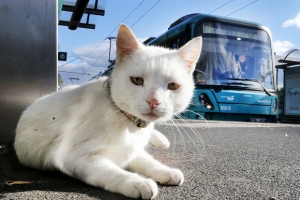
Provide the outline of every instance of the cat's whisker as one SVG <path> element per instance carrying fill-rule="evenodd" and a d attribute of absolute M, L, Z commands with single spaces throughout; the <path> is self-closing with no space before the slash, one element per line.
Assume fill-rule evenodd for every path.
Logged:
<path fill-rule="evenodd" d="M 170 121 L 171 120 L 168 120 L 168 121 L 164 121 L 163 124 L 164 126 L 168 131 L 172 137 L 170 138 L 171 140 L 170 144 L 172 145 L 172 152 L 174 152 L 177 144 L 177 140 L 178 141 L 176 137 L 177 134 L 176 134 L 174 126 L 171 125 L 167 122 Z"/>
<path fill-rule="evenodd" d="M 111 113 L 111 111 L 106 111 L 108 112 L 107 116 L 105 113 L 104 117 L 105 115 L 105 119 L 109 119 L 110 117 L 114 117 L 115 119 L 115 113 L 121 112 L 119 108 L 116 106 L 115 105 L 114 110 L 113 109 Z M 125 108 L 126 110 L 126 107 Z"/>
<path fill-rule="evenodd" d="M 176 150 L 180 148 L 181 143 L 179 143 L 178 134 L 175 127 L 173 126 L 175 125 L 171 125 L 170 122 L 172 120 L 169 120 L 164 122 L 164 126 L 167 130 L 170 136 L 170 158 L 168 158 L 172 161 L 177 159 L 175 158 L 178 158 L 178 154 L 177 154 Z"/>
<path fill-rule="evenodd" d="M 115 121 L 117 122 L 112 124 L 116 124 L 121 123 L 127 119 L 128 119 L 122 112 L 122 115 L 120 115 L 116 118 L 114 118 L 114 122 Z M 121 112 L 119 109 L 117 112 Z"/>
<path fill-rule="evenodd" d="M 197 149 L 197 153 L 196 154 L 198 158 L 199 153 L 202 154 L 204 152 L 204 154 L 206 154 L 206 150 L 204 144 L 204 143 L 201 136 L 200 135 L 200 140 L 203 146 L 203 151 L 200 151 L 197 144 L 199 144 L 199 134 L 196 130 L 192 130 L 195 129 L 190 125 L 189 124 L 185 118 L 179 115 L 179 114 L 175 116 L 181 121 L 174 120 L 176 124 L 177 123 L 178 124 L 182 122 L 188 125 L 188 128 L 190 128 L 197 139 L 196 144 L 194 141 L 189 135 L 189 134 L 185 129 L 185 128 L 179 125 L 182 129 L 185 134 L 186 135 L 187 135 L 189 139 L 195 147 Z M 199 164 L 197 161 L 196 163 L 194 159 L 189 160 L 189 161 L 194 163 L 193 166 L 195 166 L 195 171 L 198 171 L 199 167 L 198 168 Z M 193 150 L 192 152 L 188 152 L 189 158 L 193 153 L 195 157 L 195 154 Z"/>
<path fill-rule="evenodd" d="M 133 59 L 133 60 L 138 61 L 137 57 L 136 59 L 134 55 L 129 56 Z"/>
<path fill-rule="evenodd" d="M 183 142 L 181 142 L 183 146 L 183 152 L 187 151 L 186 150 L 185 141 L 183 136 L 180 130 L 176 124 L 173 119 L 170 119 L 170 120 L 174 125 L 177 130 L 180 137 L 181 137 L 181 141 Z"/>
<path fill-rule="evenodd" d="M 212 139 L 212 129 L 210 124 L 205 118 L 205 117 L 200 114 L 195 112 L 191 110 L 186 109 L 185 111 L 188 112 L 190 112 L 200 116 L 201 118 L 202 116 L 201 120 L 204 120 L 208 127 L 210 131 L 210 135 Z"/>
<path fill-rule="evenodd" d="M 176 147 L 177 142 L 176 138 L 176 134 L 174 126 L 171 126 L 168 122 L 167 120 L 166 122 L 164 122 L 165 127 L 171 132 L 172 138 L 171 137 L 172 141 L 171 144 L 175 144 L 173 146 L 173 152 Z"/>
<path fill-rule="evenodd" d="M 190 102 L 190 105 L 196 105 L 194 106 L 198 105 L 202 106 L 202 104 L 198 102 Z"/>
<path fill-rule="evenodd" d="M 114 121 L 115 118 L 115 114 L 121 111 L 117 108 L 113 109 L 115 110 L 107 111 L 107 113 L 104 113 L 104 119 L 110 121 L 110 119 L 111 117 Z"/>
<path fill-rule="evenodd" d="M 199 142 L 200 141 L 203 147 L 203 150 L 206 155 L 206 150 L 204 142 L 202 137 L 198 130 L 195 128 L 190 124 L 186 121 L 184 117 L 180 115 L 177 115 L 178 118 L 181 119 L 184 124 L 188 126 L 189 129 L 190 127 L 191 131 L 197 139 L 198 144 Z M 198 149 L 198 145 L 196 145 L 196 144 L 189 134 L 185 131 L 186 135 L 187 134 L 189 138 L 195 146 L 199 152 L 201 151 Z"/>
<path fill-rule="evenodd" d="M 168 136 L 169 143 L 170 141 L 170 146 L 169 148 L 171 152 L 170 160 L 174 158 L 173 154 L 175 151 L 177 143 L 176 137 L 176 133 L 174 133 L 173 128 L 173 126 L 170 126 L 168 123 L 169 119 L 168 121 L 163 121 L 155 124 L 155 128 L 159 128 L 161 126 L 165 129 L 167 130 L 164 132 L 167 132 L 169 137 Z"/>
<path fill-rule="evenodd" d="M 198 147 L 195 143 L 194 141 L 186 130 L 185 127 L 181 126 L 177 120 L 176 122 L 179 126 L 183 132 L 184 133 L 186 134 L 191 141 L 198 151 L 199 151 Z M 176 115 L 179 119 L 185 123 L 185 119 L 184 121 L 182 118 L 181 119 L 179 115 Z M 193 130 L 192 129 L 189 124 L 187 124 L 189 128 L 191 128 L 192 132 Z"/>

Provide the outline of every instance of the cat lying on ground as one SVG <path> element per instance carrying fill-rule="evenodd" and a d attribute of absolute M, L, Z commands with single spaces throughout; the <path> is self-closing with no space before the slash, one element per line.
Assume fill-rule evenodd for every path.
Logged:
<path fill-rule="evenodd" d="M 19 161 L 23 164 L 30 167 L 47 170 L 59 170 L 88 184 L 125 195 L 129 197 L 146 199 L 153 198 L 158 194 L 158 188 L 156 182 L 168 185 L 181 185 L 184 181 L 183 173 L 179 169 L 175 169 L 162 164 L 150 156 L 143 148 L 150 142 L 156 146 L 167 149 L 169 143 L 166 137 L 153 128 L 155 122 L 170 120 L 172 116 L 184 111 L 189 104 L 193 94 L 194 85 L 192 75 L 200 53 L 202 42 L 201 38 L 195 38 L 178 50 L 171 50 L 159 47 L 141 45 L 127 26 L 121 24 L 117 37 L 117 63 L 110 77 L 102 77 L 96 81 L 92 81 L 78 87 L 70 87 L 42 98 L 36 101 L 24 111 L 17 125 L 15 141 L 14 145 Z"/>

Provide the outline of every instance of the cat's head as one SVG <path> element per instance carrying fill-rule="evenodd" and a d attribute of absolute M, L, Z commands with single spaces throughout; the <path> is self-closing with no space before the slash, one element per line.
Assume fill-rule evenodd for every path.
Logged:
<path fill-rule="evenodd" d="M 201 49 L 202 41 L 201 37 L 195 38 L 186 44 L 178 50 L 170 50 L 165 48 L 152 46 L 145 46 L 138 42 L 131 30 L 126 25 L 121 25 L 118 32 L 117 41 L 117 63 L 111 75 L 111 91 L 112 99 L 119 108 L 143 120 L 151 122 L 158 121 L 164 121 L 169 119 L 173 116 L 185 110 L 189 104 L 193 95 L 194 83 L 192 75 L 199 57 Z"/>

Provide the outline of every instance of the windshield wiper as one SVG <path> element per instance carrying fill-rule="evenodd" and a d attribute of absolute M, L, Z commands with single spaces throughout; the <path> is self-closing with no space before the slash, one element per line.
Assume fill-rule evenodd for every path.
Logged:
<path fill-rule="evenodd" d="M 223 89 L 231 85 L 247 85 L 241 82 L 230 82 L 226 84 L 221 86 L 221 87 L 216 90 L 215 89 L 216 93 L 217 93 L 221 92 Z M 224 84 L 223 82 L 222 84 Z"/>
<path fill-rule="evenodd" d="M 263 89 L 267 95 L 268 94 L 270 96 L 272 96 L 270 92 L 264 87 L 262 83 L 255 79 L 246 79 L 248 78 L 244 79 L 232 78 L 228 78 L 226 79 L 231 80 L 246 81 L 257 82 Z"/>

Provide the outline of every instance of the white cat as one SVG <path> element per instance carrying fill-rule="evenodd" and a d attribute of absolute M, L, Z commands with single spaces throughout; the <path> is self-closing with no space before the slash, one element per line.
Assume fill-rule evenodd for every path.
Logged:
<path fill-rule="evenodd" d="M 143 148 L 150 142 L 156 146 L 166 149 L 169 145 L 167 138 L 153 128 L 154 122 L 169 120 L 172 116 L 181 112 L 187 107 L 193 94 L 194 85 L 192 75 L 200 53 L 202 42 L 201 38 L 195 38 L 178 50 L 169 50 L 161 47 L 147 46 L 140 44 L 127 26 L 121 25 L 118 32 L 117 41 L 117 63 L 110 78 L 102 77 L 98 80 L 87 83 L 79 87 L 70 87 L 42 98 L 36 101 L 24 111 L 17 126 L 14 146 L 18 157 L 22 164 L 38 169 L 53 170 L 59 170 L 88 184 L 125 195 L 129 197 L 146 199 L 153 198 L 158 194 L 158 188 L 156 182 L 169 185 L 181 185 L 184 181 L 183 173 L 178 169 L 171 168 L 162 164 L 150 156 Z"/>

